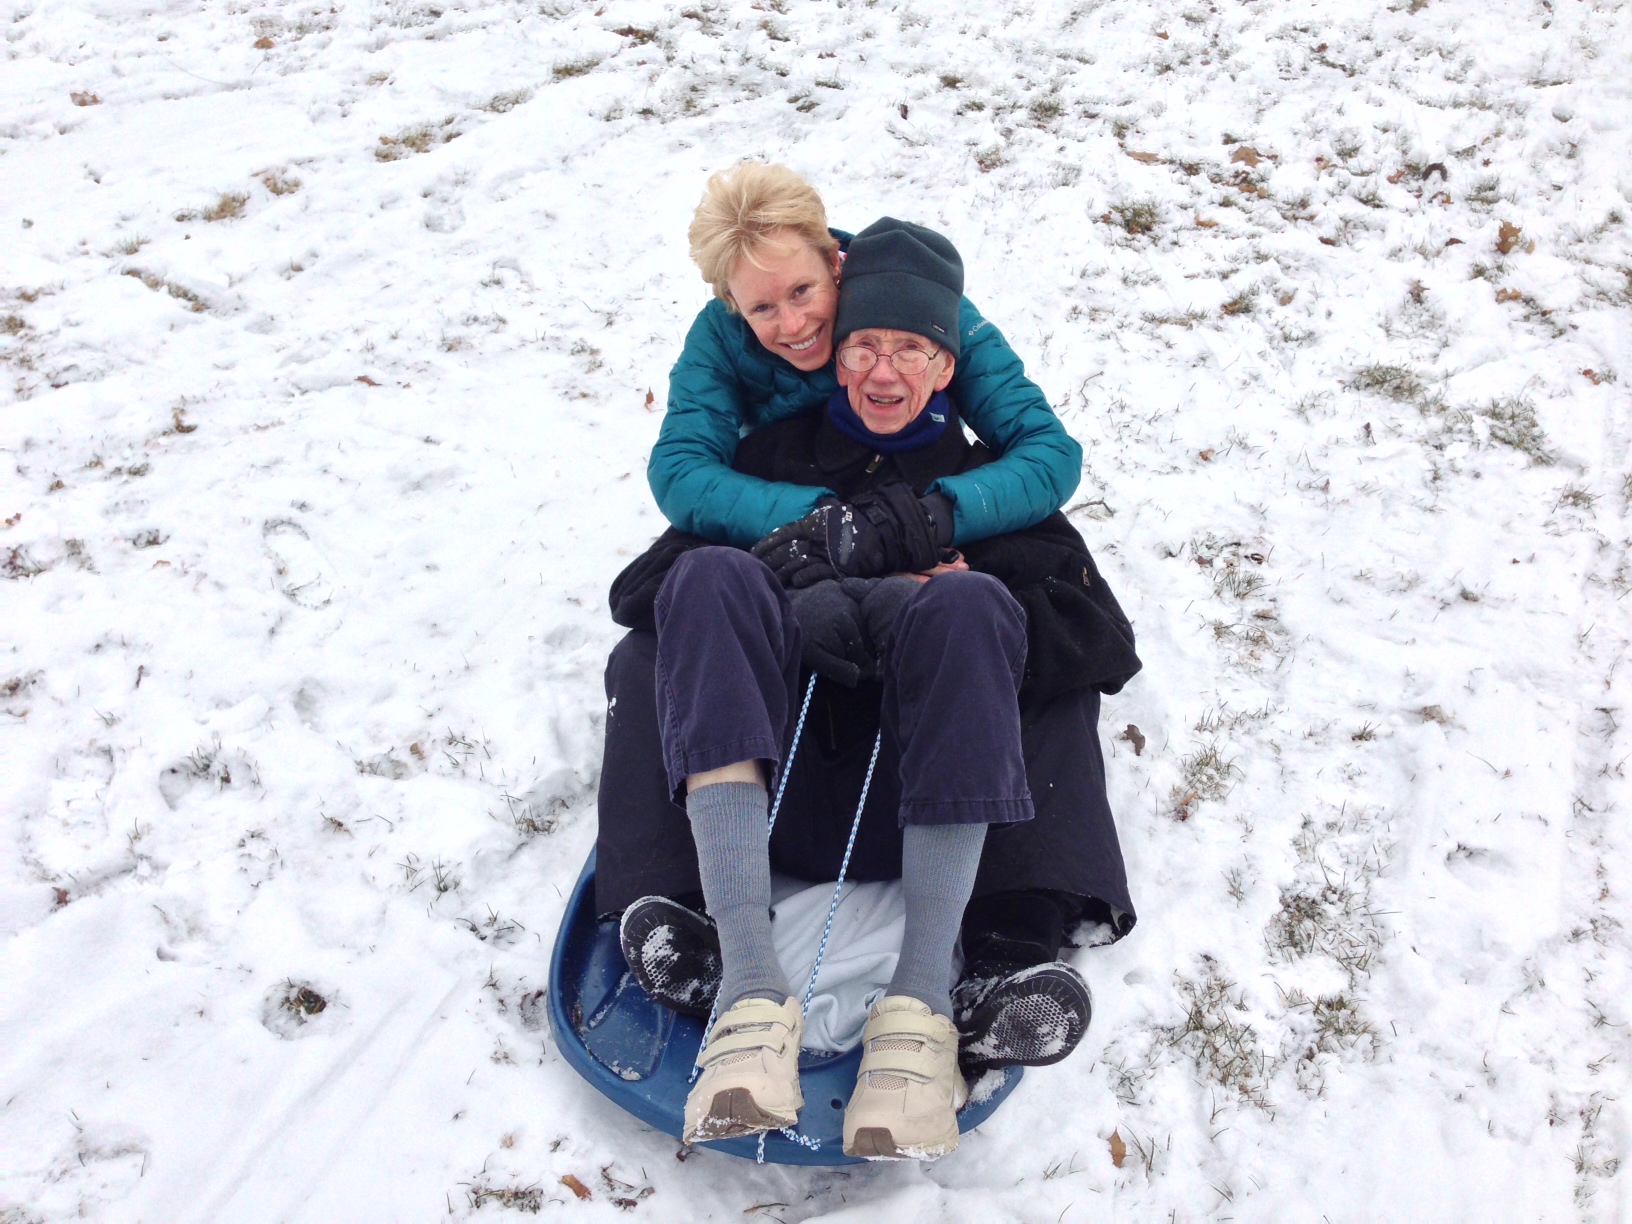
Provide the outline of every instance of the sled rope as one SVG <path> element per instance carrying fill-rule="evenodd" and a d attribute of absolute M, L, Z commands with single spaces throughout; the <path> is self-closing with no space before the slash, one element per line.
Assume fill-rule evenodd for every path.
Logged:
<path fill-rule="evenodd" d="M 882 726 L 875 740 L 841 862 L 838 879 L 830 902 L 817 952 L 801 1004 L 801 1016 L 807 1015 L 828 945 L 834 920 L 859 832 L 860 824 L 882 746 Z M 790 746 L 767 817 L 767 839 L 773 830 L 792 770 L 818 678 L 813 672 L 807 685 Z M 701 1069 L 700 1059 L 718 1018 L 718 1000 L 717 996 L 705 1024 L 697 1056 L 689 1080 L 694 1083 Z M 813 1151 L 820 1151 L 820 1142 L 799 1134 L 791 1128 L 780 1128 L 780 1133 L 790 1140 Z M 755 1162 L 764 1164 L 766 1132 L 760 1132 Z"/>

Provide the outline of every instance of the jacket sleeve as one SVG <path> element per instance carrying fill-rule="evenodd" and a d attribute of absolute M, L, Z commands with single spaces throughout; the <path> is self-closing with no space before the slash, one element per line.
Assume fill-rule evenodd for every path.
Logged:
<path fill-rule="evenodd" d="M 964 549 L 970 568 L 996 576 L 1005 583 L 1027 614 L 1028 654 L 1020 698 L 1025 702 L 1044 701 L 1067 692 L 1091 687 L 1107 694 L 1117 693 L 1143 666 L 1136 654 L 1133 629 L 1077 532 L 1058 512 L 1034 528 L 977 542 Z"/>
<path fill-rule="evenodd" d="M 965 297 L 961 309 L 962 350 L 948 391 L 964 420 L 999 459 L 972 472 L 940 479 L 934 487 L 954 501 L 954 543 L 959 545 L 1032 526 L 1063 506 L 1080 482 L 1083 452 L 1054 413 L 1041 389 L 1025 375 L 1024 366 L 995 325 L 986 321 Z"/>
<path fill-rule="evenodd" d="M 742 426 L 750 421 L 750 393 L 735 358 L 744 340 L 722 303 L 714 301 L 700 313 L 689 332 L 681 356 L 671 371 L 667 409 L 648 464 L 648 480 L 662 513 L 675 527 L 713 542 L 748 548 L 776 528 L 808 513 L 828 490 L 760 480 L 730 469 Z"/>

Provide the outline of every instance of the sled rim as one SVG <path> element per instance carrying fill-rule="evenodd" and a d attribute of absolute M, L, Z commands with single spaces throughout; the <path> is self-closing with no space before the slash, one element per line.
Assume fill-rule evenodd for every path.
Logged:
<path fill-rule="evenodd" d="M 702 1038 L 703 1024 L 653 1002 L 635 983 L 622 958 L 615 922 L 598 923 L 594 914 L 595 850 L 591 850 L 564 911 L 550 962 L 547 1012 L 553 1040 L 569 1065 L 613 1103 L 654 1128 L 680 1141 L 691 1071 Z M 763 1160 L 770 1163 L 833 1167 L 867 1162 L 842 1153 L 842 1115 L 860 1068 L 860 1046 L 841 1055 L 804 1051 L 799 1065 L 805 1102 L 793 1140 L 776 1130 L 764 1136 Z M 973 1086 L 980 1096 L 959 1113 L 960 1132 L 967 1133 L 985 1122 L 1020 1081 L 1024 1069 L 1013 1067 L 987 1073 Z M 760 1157 L 759 1135 L 699 1143 L 695 1149 L 717 1151 L 752 1160 Z"/>

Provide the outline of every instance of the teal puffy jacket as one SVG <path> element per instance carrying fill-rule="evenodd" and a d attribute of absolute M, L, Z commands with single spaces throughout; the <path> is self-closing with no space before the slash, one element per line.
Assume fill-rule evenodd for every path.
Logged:
<path fill-rule="evenodd" d="M 688 334 L 682 354 L 671 372 L 667 410 L 647 468 L 649 481 L 662 513 L 680 530 L 743 549 L 813 509 L 826 490 L 753 478 L 733 471 L 730 466 L 742 432 L 820 408 L 839 387 L 831 365 L 807 374 L 762 348 L 743 318 L 716 298 L 701 311 Z M 1083 455 L 1000 332 L 965 297 L 961 307 L 962 350 L 948 391 L 965 422 L 999 459 L 976 470 L 940 480 L 932 487 L 954 501 L 954 543 L 966 543 L 1035 525 L 1064 504 L 1079 483 Z"/>

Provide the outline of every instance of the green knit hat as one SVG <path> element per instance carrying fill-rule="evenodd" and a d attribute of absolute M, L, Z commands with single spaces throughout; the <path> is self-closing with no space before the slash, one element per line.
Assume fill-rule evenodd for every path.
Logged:
<path fill-rule="evenodd" d="M 953 244 L 941 234 L 921 226 L 885 216 L 852 238 L 842 267 L 839 304 L 833 334 L 840 345 L 852 332 L 866 328 L 889 328 L 915 333 L 942 345 L 956 358 L 960 354 L 959 317 L 964 278 L 962 260 Z"/>

